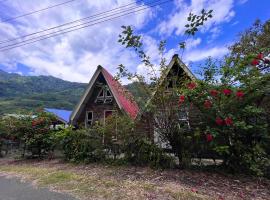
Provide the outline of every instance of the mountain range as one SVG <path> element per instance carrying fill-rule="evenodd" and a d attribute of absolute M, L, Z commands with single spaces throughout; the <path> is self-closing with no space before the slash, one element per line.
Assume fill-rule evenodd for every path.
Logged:
<path fill-rule="evenodd" d="M 18 74 L 12 73 L 8 73 L 4 71 L 0 70 L 0 114 L 7 113 L 16 113 L 34 110 L 40 108 L 45 108 L 43 107 L 61 109 L 72 110 L 76 104 L 79 100 L 83 92 L 87 85 L 86 83 L 69 82 L 61 79 L 50 76 L 23 76 Z M 140 104 L 144 98 L 143 92 L 138 89 L 138 84 L 133 84 L 125 85 L 133 94 Z"/>

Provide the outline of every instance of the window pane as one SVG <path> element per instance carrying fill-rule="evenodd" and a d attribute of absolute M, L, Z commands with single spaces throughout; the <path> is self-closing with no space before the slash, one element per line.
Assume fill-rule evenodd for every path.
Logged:
<path fill-rule="evenodd" d="M 87 117 L 88 120 L 92 120 L 93 116 L 93 113 L 92 112 L 88 112 Z"/>
<path fill-rule="evenodd" d="M 104 97 L 104 90 L 102 88 L 99 93 L 98 97 Z"/>
<path fill-rule="evenodd" d="M 105 118 L 106 118 L 112 115 L 113 113 L 113 111 L 105 111 Z"/>
<path fill-rule="evenodd" d="M 112 96 L 110 91 L 108 89 L 106 92 L 106 96 L 109 97 L 111 97 Z"/>

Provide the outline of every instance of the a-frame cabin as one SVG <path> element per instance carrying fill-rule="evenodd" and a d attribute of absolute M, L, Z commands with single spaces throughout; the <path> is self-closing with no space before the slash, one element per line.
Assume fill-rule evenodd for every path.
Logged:
<path fill-rule="evenodd" d="M 186 65 L 180 59 L 177 54 L 175 54 L 162 75 L 159 80 L 157 84 L 156 88 L 146 104 L 145 108 L 141 111 L 137 118 L 136 123 L 136 129 L 138 133 L 144 134 L 151 138 L 156 143 L 160 143 L 162 147 L 164 147 L 163 143 L 160 139 L 158 135 L 156 135 L 156 129 L 155 125 L 158 117 L 157 113 L 165 113 L 167 108 L 158 105 L 157 110 L 149 112 L 148 106 L 156 105 L 160 102 L 157 99 L 161 91 L 167 93 L 165 94 L 171 95 L 172 88 L 177 87 L 183 87 L 183 83 L 186 81 L 196 80 L 196 78 Z M 179 121 L 183 121 L 187 122 L 189 127 L 193 123 L 197 123 L 199 116 L 197 110 L 191 110 L 189 107 L 188 110 L 179 109 L 179 115 Z M 167 107 L 174 106 L 178 107 L 179 96 L 172 95 L 172 98 L 167 103 Z"/>
<path fill-rule="evenodd" d="M 110 116 L 111 114 L 115 112 L 128 115 L 131 119 L 135 119 L 139 111 L 139 108 L 132 95 L 129 91 L 125 88 L 106 70 L 102 66 L 98 66 L 83 95 L 79 102 L 71 114 L 70 121 L 72 125 L 80 127 L 84 126 L 87 127 L 91 126 L 95 121 L 105 122 L 106 117 Z"/>

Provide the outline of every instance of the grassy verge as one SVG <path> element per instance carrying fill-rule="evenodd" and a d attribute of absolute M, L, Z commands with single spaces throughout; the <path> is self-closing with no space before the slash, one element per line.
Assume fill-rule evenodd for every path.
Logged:
<path fill-rule="evenodd" d="M 196 200 L 211 199 L 209 197 L 192 192 L 186 188 L 183 187 L 178 184 L 173 184 L 165 181 L 156 183 L 151 180 L 143 179 L 135 180 L 131 178 L 121 178 L 114 174 L 115 170 L 111 168 L 107 169 L 104 167 L 98 170 L 96 168 L 92 170 L 88 169 L 87 171 L 77 170 L 65 167 L 41 166 L 33 166 L 29 164 L 25 164 L 21 165 L 4 165 L 0 166 L 0 172 L 9 175 L 15 175 L 30 181 L 41 187 L 49 187 L 54 190 L 71 194 L 80 199 L 139 199 L 137 200 L 146 199 L 170 199 L 187 200 L 185 199 Z"/>

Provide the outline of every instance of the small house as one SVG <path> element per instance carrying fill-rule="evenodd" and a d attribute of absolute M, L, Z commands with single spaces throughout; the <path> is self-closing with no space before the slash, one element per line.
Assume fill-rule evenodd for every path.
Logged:
<path fill-rule="evenodd" d="M 80 127 L 90 127 L 95 121 L 99 121 L 105 123 L 107 117 L 111 116 L 114 112 L 127 115 L 132 119 L 136 119 L 139 111 L 139 108 L 132 94 L 117 81 L 106 69 L 101 66 L 98 66 L 85 91 L 78 103 L 74 109 L 70 117 L 70 123 L 75 126 Z"/>

